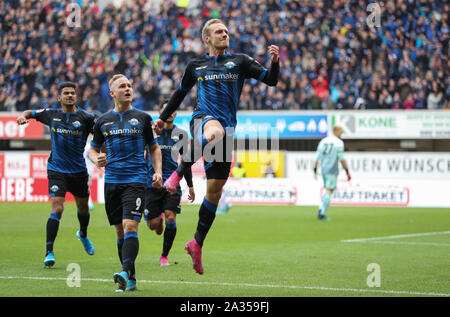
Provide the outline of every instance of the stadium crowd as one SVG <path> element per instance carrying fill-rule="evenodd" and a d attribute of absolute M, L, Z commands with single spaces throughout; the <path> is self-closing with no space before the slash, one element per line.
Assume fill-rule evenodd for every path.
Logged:
<path fill-rule="evenodd" d="M 179 8 L 174 0 L 162 1 L 158 5 L 146 0 L 131 1 L 118 7 L 111 4 L 100 9 L 96 1 L 78 0 L 81 5 L 80 27 L 70 27 L 67 22 L 69 0 L 57 1 L 6 0 L 0 3 L 0 111 L 20 111 L 45 107 L 56 107 L 57 83 L 67 80 L 78 82 L 80 106 L 91 111 L 105 112 L 111 108 L 112 100 L 109 94 L 108 79 L 115 73 L 122 73 L 132 79 L 136 96 L 135 107 L 146 110 L 158 110 L 162 100 L 169 96 L 182 77 L 182 72 L 190 58 L 206 52 L 200 37 L 203 24 L 208 18 L 217 17 L 223 19 L 230 29 L 230 51 L 243 52 L 255 58 L 263 65 L 268 65 L 267 46 L 273 44 L 280 46 L 281 73 L 277 88 L 268 87 L 250 79 L 244 86 L 239 107 L 246 110 L 309 109 L 450 109 L 450 77 L 448 13 L 450 9 L 448 2 L 437 0 L 396 0 L 380 2 L 381 14 L 380 27 L 367 25 L 367 2 L 362 0 L 229 0 L 199 1 L 199 6 L 193 9 Z M 180 110 L 191 110 L 196 103 L 194 88 L 181 105 Z"/>

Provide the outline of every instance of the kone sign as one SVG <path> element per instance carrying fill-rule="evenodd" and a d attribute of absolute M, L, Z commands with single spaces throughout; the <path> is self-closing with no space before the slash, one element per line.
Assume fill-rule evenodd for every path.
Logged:
<path fill-rule="evenodd" d="M 397 118 L 393 115 L 388 115 L 381 113 L 373 113 L 355 114 L 357 113 L 350 114 L 346 113 L 344 114 L 332 115 L 331 120 L 331 126 L 338 125 L 342 127 L 344 131 L 343 138 L 356 138 L 363 137 L 380 136 L 380 129 L 385 130 L 390 130 L 392 131 L 397 129 Z"/>

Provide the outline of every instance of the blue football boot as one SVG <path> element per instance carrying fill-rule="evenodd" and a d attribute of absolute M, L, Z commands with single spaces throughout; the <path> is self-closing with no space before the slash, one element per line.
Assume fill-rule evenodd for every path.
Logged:
<path fill-rule="evenodd" d="M 44 266 L 49 268 L 53 266 L 55 263 L 55 258 L 53 252 L 49 252 L 46 256 L 44 260 Z"/>
<path fill-rule="evenodd" d="M 128 279 L 128 275 L 125 271 L 121 271 L 123 272 L 113 274 L 113 278 L 115 283 L 118 284 L 118 289 L 124 291 L 125 291 L 128 285 L 129 277 Z"/>
<path fill-rule="evenodd" d="M 79 229 L 76 234 L 78 238 L 81 242 L 87 254 L 92 255 L 94 255 L 95 251 L 95 249 L 93 245 L 87 236 L 84 238 L 81 237 Z"/>

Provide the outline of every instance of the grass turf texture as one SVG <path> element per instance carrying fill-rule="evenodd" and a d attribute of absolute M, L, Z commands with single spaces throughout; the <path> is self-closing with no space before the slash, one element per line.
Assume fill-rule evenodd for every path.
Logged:
<path fill-rule="evenodd" d="M 79 228 L 75 204 L 66 203 L 54 247 L 56 263 L 52 269 L 45 269 L 43 263 L 45 248 L 45 225 L 50 212 L 50 203 L 2 203 L 0 210 L 0 296 L 79 296 L 222 297 L 289 297 L 312 296 L 450 296 L 450 234 L 402 237 L 357 243 L 347 243 L 340 240 L 447 231 L 450 227 L 450 213 L 448 209 L 396 208 L 331 207 L 327 215 L 331 218 L 330 222 L 317 221 L 316 207 L 278 206 L 235 206 L 226 214 L 217 216 L 203 247 L 204 276 L 197 275 L 192 268 L 191 259 L 184 250 L 184 244 L 192 238 L 197 224 L 198 206 L 184 205 L 177 219 L 177 235 L 169 257 L 170 267 L 160 267 L 158 261 L 162 248 L 162 237 L 149 230 L 142 219 L 138 232 L 140 245 L 136 266 L 138 292 L 115 293 L 116 286 L 111 276 L 122 269 L 117 254 L 115 231 L 108 225 L 104 205 L 98 204 L 92 212 L 88 234 L 95 247 L 95 256 L 87 255 L 75 234 Z M 380 265 L 381 287 L 367 287 L 367 267 L 372 262 Z M 67 268 L 70 263 L 77 263 L 81 269 L 81 287 L 68 287 L 66 281 L 70 273 Z"/>

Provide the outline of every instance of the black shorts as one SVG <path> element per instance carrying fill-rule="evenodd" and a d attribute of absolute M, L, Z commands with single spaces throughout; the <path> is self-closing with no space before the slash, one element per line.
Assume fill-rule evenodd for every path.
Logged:
<path fill-rule="evenodd" d="M 225 137 L 212 148 L 207 145 L 203 148 L 204 167 L 207 179 L 228 179 L 232 160 L 232 154 L 234 143 L 233 134 L 229 133 L 225 128 Z M 210 120 L 215 120 L 220 121 L 209 115 L 199 114 L 192 118 L 190 125 L 190 130 L 191 134 L 194 138 L 194 146 L 197 146 L 202 143 L 203 127 L 206 122 Z"/>
<path fill-rule="evenodd" d="M 77 173 L 62 173 L 50 170 L 47 171 L 48 181 L 49 197 L 66 197 L 66 192 L 70 192 L 74 196 L 78 197 L 83 198 L 89 197 L 89 176 L 87 172 Z"/>
<path fill-rule="evenodd" d="M 110 225 L 114 225 L 121 224 L 123 219 L 128 219 L 140 221 L 144 210 L 146 185 L 139 183 L 105 183 L 104 187 L 105 199 L 105 208 Z"/>
<path fill-rule="evenodd" d="M 157 218 L 166 210 L 172 211 L 178 214 L 181 213 L 181 197 L 182 193 L 181 188 L 178 184 L 176 192 L 172 196 L 165 188 L 147 188 L 146 192 L 145 201 L 145 209 L 149 211 L 149 219 Z"/>

